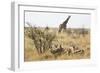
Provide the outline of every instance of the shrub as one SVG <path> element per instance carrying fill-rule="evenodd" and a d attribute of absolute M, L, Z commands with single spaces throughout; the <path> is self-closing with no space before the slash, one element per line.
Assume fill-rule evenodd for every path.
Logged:
<path fill-rule="evenodd" d="M 29 26 L 30 30 L 30 34 L 29 35 L 30 37 L 33 41 L 35 46 L 38 53 L 39 54 L 46 52 L 51 46 L 54 39 L 55 39 L 56 35 L 51 33 L 52 32 L 47 31 L 50 29 L 46 30 L 42 30 L 38 28 L 34 27 L 33 27 L 30 25 L 29 24 L 30 28 Z"/>

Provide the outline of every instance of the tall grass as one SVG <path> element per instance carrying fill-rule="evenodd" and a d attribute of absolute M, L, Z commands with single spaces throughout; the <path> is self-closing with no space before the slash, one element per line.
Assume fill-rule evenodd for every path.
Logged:
<path fill-rule="evenodd" d="M 72 29 L 68 30 L 67 28 L 67 31 L 74 31 L 73 33 L 69 32 L 64 32 L 58 33 L 58 29 L 56 28 L 50 28 L 48 29 L 35 27 L 29 26 L 31 27 L 25 27 L 25 44 L 24 59 L 26 61 L 35 61 L 39 60 L 37 61 L 48 60 L 59 60 L 57 59 L 61 60 L 78 59 L 83 59 L 90 58 L 90 30 L 84 29 L 84 31 L 88 31 L 88 33 L 84 33 L 82 34 L 78 33 L 82 30 L 80 29 Z M 61 46 L 65 49 L 72 44 L 74 44 L 76 46 L 83 48 L 85 51 L 84 55 L 77 54 L 71 55 L 70 56 L 66 53 L 59 55 L 58 54 L 56 58 L 55 59 L 55 54 L 52 54 L 49 49 L 51 49 L 52 45 L 57 45 L 55 44 L 59 45 L 63 45 Z"/>

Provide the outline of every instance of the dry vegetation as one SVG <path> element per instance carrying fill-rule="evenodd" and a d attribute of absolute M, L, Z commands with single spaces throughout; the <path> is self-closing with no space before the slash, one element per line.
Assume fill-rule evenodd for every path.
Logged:
<path fill-rule="evenodd" d="M 83 30 L 81 29 L 67 29 L 66 32 L 64 32 L 58 33 L 58 29 L 56 28 L 50 28 L 47 30 L 44 29 L 46 28 L 35 28 L 40 30 L 44 33 L 41 34 L 44 34 L 40 37 L 45 36 L 45 34 L 46 34 L 50 33 L 49 37 L 50 39 L 51 35 L 52 35 L 56 36 L 52 39 L 51 44 L 52 45 L 50 45 L 47 43 L 49 46 L 48 48 L 48 45 L 46 49 L 45 47 L 46 50 L 42 52 L 39 53 L 37 50 L 38 47 L 36 47 L 36 41 L 35 43 L 33 38 L 32 40 L 32 36 L 31 33 L 32 33 L 29 29 L 32 27 L 25 27 L 25 32 L 24 30 L 25 35 L 24 39 L 25 43 L 24 56 L 24 60 L 27 61 L 36 61 L 51 60 L 63 60 L 78 59 L 86 59 L 90 58 L 90 30 L 88 29 L 84 29 L 84 32 L 87 32 L 85 33 L 83 33 L 79 32 Z M 77 51 L 72 51 L 73 45 L 74 47 L 75 48 L 79 50 Z M 62 48 L 64 50 L 57 50 L 58 48 Z M 39 38 L 37 36 L 37 42 Z M 35 27 L 34 29 L 32 29 L 34 32 Z M 43 48 L 42 46 L 38 45 L 39 46 Z M 71 49 L 71 51 L 69 50 L 67 49 Z M 44 37 L 43 40 L 45 39 Z M 44 41 L 46 42 L 48 41 Z M 45 32 L 46 31 L 48 32 Z"/>

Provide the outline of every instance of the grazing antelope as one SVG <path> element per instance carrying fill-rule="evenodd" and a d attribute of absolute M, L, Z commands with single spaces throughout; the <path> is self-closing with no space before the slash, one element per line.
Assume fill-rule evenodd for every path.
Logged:
<path fill-rule="evenodd" d="M 84 50 L 80 47 L 76 46 L 73 46 L 74 50 L 74 53 L 77 53 L 84 54 Z"/>
<path fill-rule="evenodd" d="M 75 51 L 74 54 L 79 54 L 84 55 L 84 50 L 82 49 Z"/>
<path fill-rule="evenodd" d="M 55 46 L 55 50 L 54 48 L 50 49 L 50 51 L 55 57 L 56 59 L 57 57 L 57 56 L 61 55 L 64 51 L 64 48 L 62 48 L 61 44 L 58 49 L 56 44 Z"/>
<path fill-rule="evenodd" d="M 86 52 L 82 49 L 74 45 L 73 46 L 67 47 L 67 53 L 69 56 L 72 55 L 77 54 L 84 55 L 84 52 Z"/>

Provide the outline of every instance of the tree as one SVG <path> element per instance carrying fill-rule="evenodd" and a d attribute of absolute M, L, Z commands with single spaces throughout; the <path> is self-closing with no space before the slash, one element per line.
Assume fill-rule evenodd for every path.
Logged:
<path fill-rule="evenodd" d="M 47 30 L 42 30 L 38 28 L 33 27 L 29 24 L 28 24 L 30 27 L 29 26 L 30 30 L 30 37 L 33 41 L 35 46 L 38 53 L 39 54 L 41 54 L 45 52 L 51 47 L 52 43 L 56 36 L 57 35 L 53 34 Z"/>

